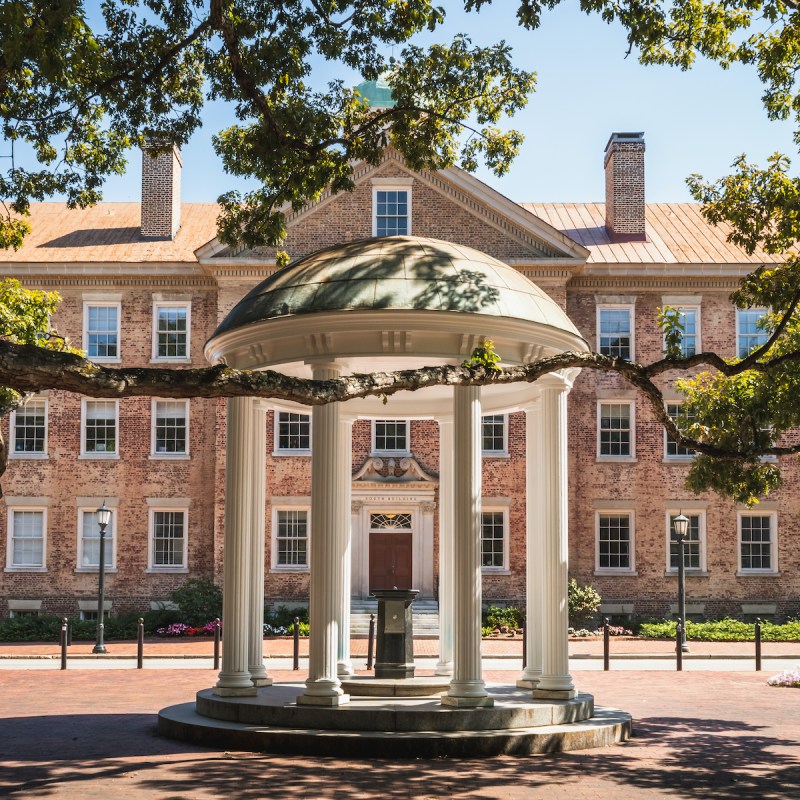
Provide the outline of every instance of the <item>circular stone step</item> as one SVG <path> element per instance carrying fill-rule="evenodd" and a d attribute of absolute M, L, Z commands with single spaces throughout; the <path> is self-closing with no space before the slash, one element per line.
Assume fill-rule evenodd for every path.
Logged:
<path fill-rule="evenodd" d="M 630 714 L 613 709 L 597 709 L 590 719 L 568 724 L 508 730 L 397 732 L 391 731 L 331 730 L 266 727 L 206 718 L 198 715 L 192 702 L 163 709 L 158 716 L 158 731 L 165 736 L 202 745 L 231 750 L 368 758 L 455 757 L 483 757 L 499 755 L 528 755 L 607 746 L 627 740 L 633 731 Z"/>
<path fill-rule="evenodd" d="M 389 697 L 428 697 L 441 694 L 449 689 L 450 677 L 416 677 L 408 679 L 382 679 L 369 676 L 354 676 L 342 681 L 342 690 L 348 695 L 361 697 L 366 696 Z"/>

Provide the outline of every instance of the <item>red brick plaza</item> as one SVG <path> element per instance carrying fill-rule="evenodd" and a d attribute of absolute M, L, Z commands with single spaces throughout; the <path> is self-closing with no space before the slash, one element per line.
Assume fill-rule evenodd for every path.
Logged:
<path fill-rule="evenodd" d="M 3 701 L 0 719 L 0 797 L 76 800 L 117 796 L 132 800 L 182 800 L 190 798 L 411 798 L 423 800 L 457 797 L 518 799 L 595 798 L 800 798 L 800 692 L 766 686 L 768 672 L 580 672 L 581 689 L 595 694 L 599 703 L 628 709 L 635 717 L 635 738 L 623 745 L 597 750 L 528 757 L 502 757 L 479 760 L 385 760 L 382 753 L 365 753 L 362 760 L 225 752 L 170 741 L 155 735 L 156 713 L 161 707 L 182 702 L 214 681 L 213 670 L 70 670 L 0 671 Z M 272 672 L 278 682 L 305 680 L 305 672 Z M 487 681 L 509 683 L 517 672 L 486 672 Z"/>

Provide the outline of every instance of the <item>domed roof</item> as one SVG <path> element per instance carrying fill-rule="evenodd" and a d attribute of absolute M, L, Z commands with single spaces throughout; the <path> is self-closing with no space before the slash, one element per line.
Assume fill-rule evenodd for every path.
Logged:
<path fill-rule="evenodd" d="M 359 240 L 323 249 L 273 274 L 252 290 L 232 309 L 212 338 L 229 331 L 272 319 L 337 311 L 359 312 L 388 310 L 446 312 L 518 319 L 551 327 L 581 337 L 574 325 L 558 304 L 530 280 L 513 268 L 486 254 L 469 247 L 429 238 L 395 236 Z"/>
<path fill-rule="evenodd" d="M 391 87 L 388 84 L 383 75 L 376 80 L 364 81 L 358 84 L 355 88 L 364 99 L 368 102 L 370 107 L 374 109 L 381 108 L 391 108 L 396 105 L 396 101 L 393 96 Z"/>

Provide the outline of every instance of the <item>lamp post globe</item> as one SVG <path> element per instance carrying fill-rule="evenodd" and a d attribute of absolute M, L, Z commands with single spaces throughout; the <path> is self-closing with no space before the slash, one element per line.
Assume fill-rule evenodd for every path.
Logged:
<path fill-rule="evenodd" d="M 682 624 L 681 641 L 680 646 L 682 652 L 688 652 L 689 648 L 686 642 L 686 630 L 687 626 L 685 600 L 685 544 L 688 533 L 690 521 L 681 511 L 672 521 L 674 535 L 678 545 L 678 616 Z"/>
<path fill-rule="evenodd" d="M 96 642 L 92 652 L 102 654 L 108 653 L 104 643 L 104 592 L 105 570 L 105 539 L 106 531 L 111 519 L 112 512 L 106 505 L 104 500 L 101 506 L 96 512 L 100 535 L 99 552 L 98 608 L 97 617 Z"/>

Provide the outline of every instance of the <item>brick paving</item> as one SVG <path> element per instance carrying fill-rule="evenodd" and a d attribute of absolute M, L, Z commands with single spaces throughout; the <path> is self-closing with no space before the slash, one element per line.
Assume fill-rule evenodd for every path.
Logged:
<path fill-rule="evenodd" d="M 156 735 L 154 714 L 163 706 L 191 699 L 196 691 L 213 683 L 213 672 L 190 670 L 131 671 L 2 671 L 0 679 L 0 797 L 19 799 L 91 800 L 119 794 L 127 800 L 203 800 L 233 797 L 242 800 L 281 798 L 358 798 L 362 800 L 441 800 L 451 798 L 522 800 L 623 800 L 753 798 L 796 800 L 800 795 L 800 691 L 767 687 L 768 673 L 668 672 L 580 673 L 579 688 L 594 693 L 599 703 L 624 708 L 635 716 L 636 737 L 627 744 L 606 749 L 541 756 L 458 761 L 421 759 L 395 762 L 380 759 L 383 753 L 366 753 L 363 760 L 279 756 L 221 751 L 166 740 Z M 516 672 L 486 672 L 487 681 L 509 682 Z M 273 672 L 278 681 L 303 679 L 304 673 Z"/>

